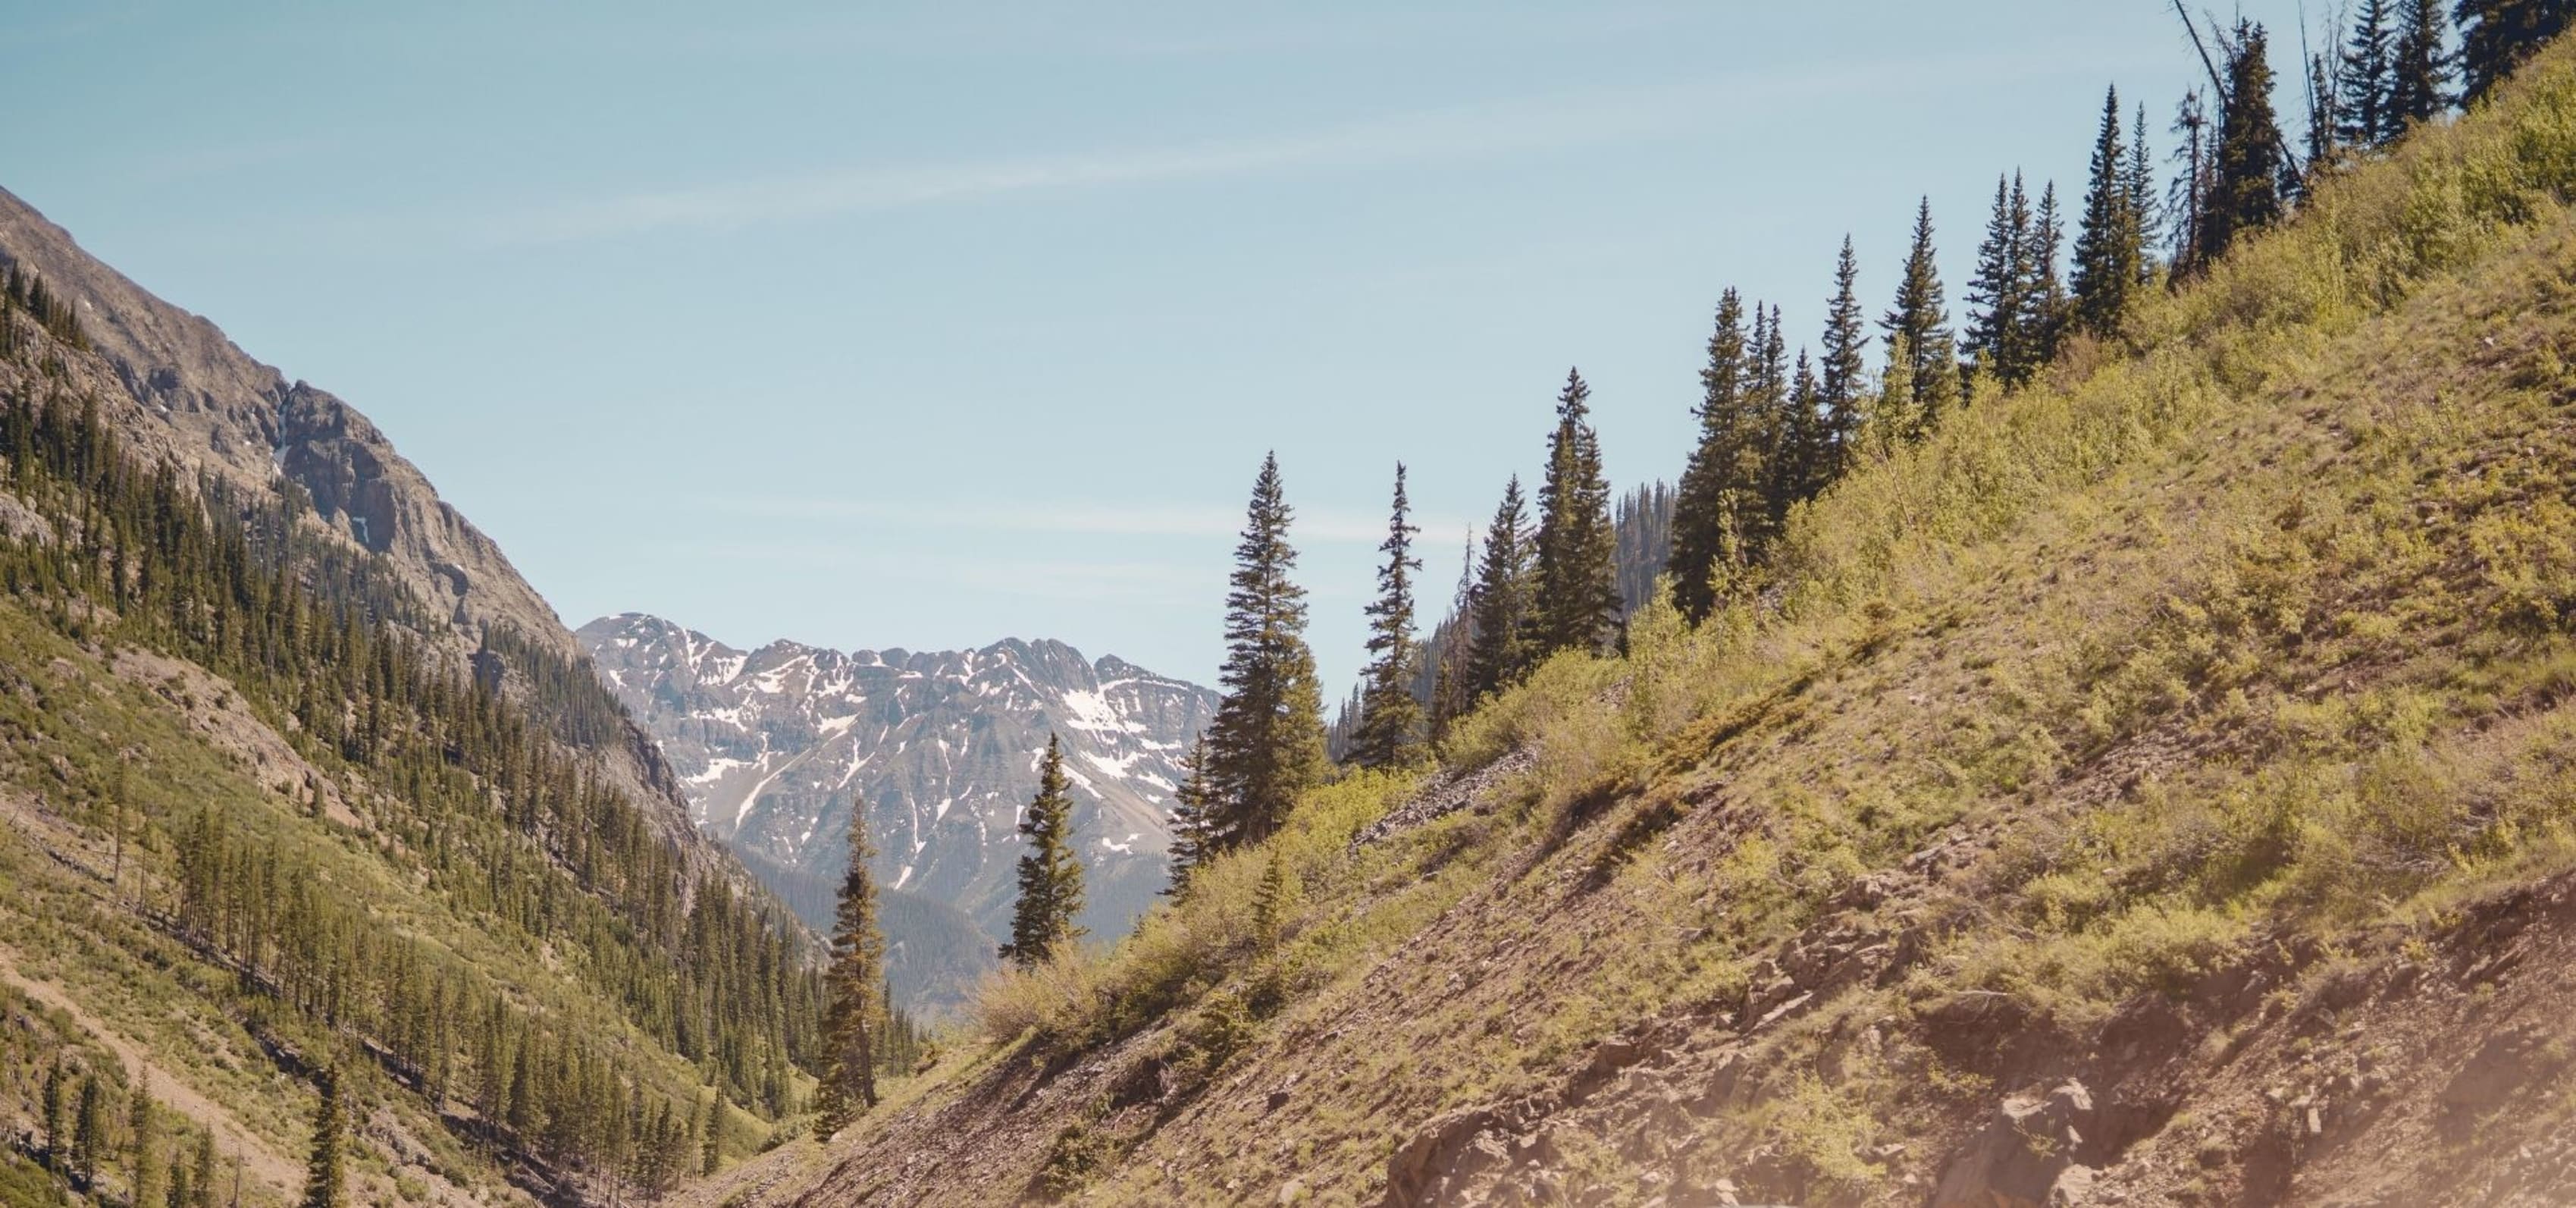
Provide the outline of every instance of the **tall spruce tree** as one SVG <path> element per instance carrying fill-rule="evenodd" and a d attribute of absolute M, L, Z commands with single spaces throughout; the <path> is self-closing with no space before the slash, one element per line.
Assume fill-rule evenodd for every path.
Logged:
<path fill-rule="evenodd" d="M 1519 681 L 1531 665 L 1531 535 L 1521 486 L 1516 475 L 1512 477 L 1487 529 L 1473 590 L 1468 678 L 1470 698 L 1480 701 Z"/>
<path fill-rule="evenodd" d="M 127 1135 L 128 1163 L 132 1202 L 139 1206 L 158 1200 L 160 1170 L 155 1155 L 157 1117 L 147 1073 L 129 1097 Z"/>
<path fill-rule="evenodd" d="M 211 1129 L 198 1133 L 190 1181 L 190 1194 L 185 1208 L 216 1208 L 218 1167 L 215 1138 Z"/>
<path fill-rule="evenodd" d="M 58 1058 L 48 1069 L 41 1091 L 40 1108 L 45 1146 L 45 1163 L 48 1170 L 59 1176 L 67 1173 L 72 1149 L 69 1126 L 72 1094 L 63 1062 Z"/>
<path fill-rule="evenodd" d="M 817 1093 L 817 1135 L 826 1141 L 879 1101 L 875 1075 L 879 1004 L 875 999 L 884 973 L 884 939 L 879 926 L 875 888 L 869 867 L 875 855 L 862 801 L 854 800 L 849 828 L 848 865 L 840 893 L 826 976 L 828 1006 L 824 1026 L 824 1067 Z"/>
<path fill-rule="evenodd" d="M 1176 897 L 1185 895 L 1193 871 L 1217 852 L 1210 829 L 1215 823 L 1217 802 L 1208 770 L 1209 745 L 1204 735 L 1194 740 L 1182 762 L 1169 823 L 1170 837 L 1168 855 L 1169 882 L 1164 894 Z"/>
<path fill-rule="evenodd" d="M 1473 645 L 1473 600 L 1477 547 L 1472 529 L 1467 538 L 1446 627 L 1436 630 L 1432 657 L 1436 660 L 1426 723 L 1428 741 L 1435 747 L 1444 741 L 1451 726 L 1472 708 L 1470 662 Z"/>
<path fill-rule="evenodd" d="M 2109 90 L 2090 163 L 2090 174 L 2073 255 L 2074 319 L 2085 331 L 2103 339 L 2116 335 L 2141 276 L 2138 263 L 2144 252 L 2142 234 L 2137 219 L 2138 201 L 2131 195 L 2127 178 L 2130 157 L 2122 142 L 2124 116 L 2115 86 Z"/>
<path fill-rule="evenodd" d="M 1672 549 L 1667 569 L 1670 595 L 1677 610 L 1694 625 L 1704 620 L 1716 608 L 1715 575 L 1721 563 L 1736 557 L 1745 463 L 1754 418 L 1746 411 L 1744 381 L 1748 352 L 1742 300 L 1735 288 L 1725 290 L 1717 308 L 1714 330 L 1706 346 L 1707 364 L 1701 371 L 1702 398 L 1696 409 L 1700 437 L 1689 457 L 1677 489 L 1672 526 Z"/>
<path fill-rule="evenodd" d="M 2032 223 L 2025 267 L 2028 277 L 2026 297 L 2031 310 L 2025 323 L 2028 345 L 2023 380 L 2027 380 L 2055 359 L 2073 307 L 2060 270 L 2064 241 L 2064 227 L 2053 181 L 2046 184 Z"/>
<path fill-rule="evenodd" d="M 1299 794 L 1322 778 L 1326 764 L 1321 692 L 1311 652 L 1303 638 L 1307 615 L 1304 590 L 1289 578 L 1298 557 L 1287 537 L 1294 513 L 1286 502 L 1276 457 L 1267 455 L 1255 483 L 1229 586 L 1225 630 L 1228 651 L 1219 674 L 1223 697 L 1208 729 L 1207 781 L 1212 800 L 1201 838 L 1210 854 L 1267 837 L 1283 824 Z"/>
<path fill-rule="evenodd" d="M 2384 146 L 2401 127 L 2390 113 L 2393 34 L 2389 0 L 2363 0 L 2354 20 L 2354 27 L 2339 60 L 2334 132 L 2337 140 L 2343 146 L 2368 149 Z"/>
<path fill-rule="evenodd" d="M 2199 89 L 2188 89 L 2177 105 L 2171 131 L 2181 137 L 2171 155 L 2180 168 L 2172 182 L 2166 208 L 2171 223 L 2172 265 L 2177 276 L 2193 271 L 2203 262 L 2206 243 L 2203 223 L 2214 181 L 2214 146 L 2206 102 Z"/>
<path fill-rule="evenodd" d="M 1768 488 L 1767 509 L 1777 525 L 1784 521 L 1792 507 L 1811 498 L 1818 481 L 1823 445 L 1820 409 L 1821 386 L 1807 348 L 1800 348 L 1777 432 L 1771 463 L 1774 468 Z"/>
<path fill-rule="evenodd" d="M 1571 370 L 1557 401 L 1558 423 L 1551 436 L 1547 469 L 1538 495 L 1539 522 L 1533 570 L 1535 631 L 1534 657 L 1541 659 L 1567 649 L 1596 654 L 1608 646 L 1619 617 L 1610 491 L 1604 476 L 1597 435 L 1589 421 L 1589 389 L 1577 370 Z"/>
<path fill-rule="evenodd" d="M 1965 345 L 1979 370 L 2007 387 L 2019 386 L 2027 376 L 2030 339 L 2025 326 L 2032 311 L 2029 297 L 2032 231 L 2027 198 L 2019 172 L 1999 178 L 1992 212 L 1977 254 L 1976 269 L 1968 290 L 1969 317 Z"/>
<path fill-rule="evenodd" d="M 94 1074 L 83 1078 L 74 1114 L 70 1171 L 81 1190 L 94 1193 L 98 1184 L 100 1166 L 107 1158 L 107 1111 L 100 1081 Z"/>
<path fill-rule="evenodd" d="M 1894 435 L 1910 440 L 1937 423 L 1957 404 L 1959 383 L 1958 349 L 1949 325 L 1944 287 L 1939 274 L 1933 219 L 1927 196 L 1921 199 L 1909 249 L 1891 309 L 1879 321 L 1891 350 L 1902 340 L 1907 355 L 1890 365 L 1893 372 L 1900 365 L 1910 376 L 1907 394 L 1911 401 L 1909 431 Z"/>
<path fill-rule="evenodd" d="M 2129 216 L 2131 238 L 2138 250 L 2136 270 L 2138 283 L 2142 285 L 2152 282 L 2156 269 L 2154 253 L 2160 224 L 2160 206 L 2150 157 L 2146 109 L 2142 103 L 2136 108 L 2130 137 L 2128 166 L 2124 176 L 2124 188 L 2131 207 Z"/>
<path fill-rule="evenodd" d="M 1397 463 L 1388 535 L 1379 548 L 1386 560 L 1378 572 L 1379 595 L 1366 609 L 1371 635 L 1366 647 L 1371 659 L 1364 670 L 1360 720 L 1352 741 L 1350 762 L 1365 768 L 1395 768 L 1410 764 L 1420 755 L 1424 715 L 1412 689 L 1416 674 L 1417 647 L 1414 636 L 1414 578 L 1423 564 L 1412 552 L 1412 539 L 1421 530 L 1411 522 L 1404 464 Z"/>
<path fill-rule="evenodd" d="M 2440 0 L 2399 0 L 2396 32 L 2390 62 L 2386 109 L 2389 124 L 2382 141 L 2392 140 L 2412 127 L 2432 120 L 2449 108 L 2453 60 L 2448 48 L 2448 27 Z"/>
<path fill-rule="evenodd" d="M 1821 491 L 1845 471 L 1854 452 L 1858 434 L 1868 411 L 1865 318 L 1857 293 L 1857 263 L 1852 240 L 1847 234 L 1836 261 L 1834 293 L 1829 301 L 1826 325 L 1822 335 L 1819 390 L 1819 431 L 1815 459 L 1806 488 L 1809 496 Z"/>
<path fill-rule="evenodd" d="M 341 1208 L 345 1203 L 345 1145 L 346 1115 L 341 1077 L 335 1067 L 326 1067 L 319 1076 L 319 1100 L 313 1122 L 305 1185 L 299 1208 Z"/>
<path fill-rule="evenodd" d="M 2210 191 L 2202 206 L 2198 260 L 2203 263 L 2221 258 L 2239 237 L 2277 222 L 2283 212 L 2282 177 L 2286 166 L 2281 135 L 2272 97 L 2275 76 L 2268 60 L 2268 35 L 2262 25 L 2242 20 L 2231 40 L 2227 91 L 2222 112 Z"/>
<path fill-rule="evenodd" d="M 2462 33 L 2458 61 L 2466 101 L 2479 100 L 2542 45 L 2576 21 L 2576 0 L 2459 0 L 2453 12 Z"/>
<path fill-rule="evenodd" d="M 1039 767 L 1041 785 L 1019 822 L 1018 833 L 1029 849 L 1017 861 L 1017 894 L 1009 943 L 1002 946 L 998 956 L 1023 968 L 1033 968 L 1049 958 L 1060 947 L 1083 933 L 1074 921 L 1085 900 L 1083 869 L 1073 842 L 1072 800 L 1059 737 L 1052 733 Z"/>
<path fill-rule="evenodd" d="M 1792 500 L 1783 487 L 1796 479 L 1801 448 L 1809 422 L 1799 416 L 1799 402 L 1793 389 L 1781 310 L 1775 303 L 1762 313 L 1751 341 L 1753 353 L 1747 375 L 1747 410 L 1756 420 L 1755 439 L 1761 452 L 1754 474 L 1746 480 L 1745 490 L 1757 503 L 1744 510 L 1739 538 L 1746 563 L 1756 562 L 1766 555 L 1781 529 Z"/>

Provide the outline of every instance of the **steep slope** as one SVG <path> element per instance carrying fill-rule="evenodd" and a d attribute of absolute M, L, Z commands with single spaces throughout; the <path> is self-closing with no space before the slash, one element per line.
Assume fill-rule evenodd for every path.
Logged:
<path fill-rule="evenodd" d="M 1431 782 L 1361 779 L 1313 795 L 1271 847 L 1225 860 L 1114 957 L 1013 980 L 980 1004 L 989 1040 L 826 1149 L 795 1146 L 704 1189 L 707 1203 L 989 1203 L 1066 1194 L 1095 1202 L 2037 1204 L 2563 1204 L 2576 1196 L 2564 1079 L 2576 1041 L 2576 796 L 2576 214 L 2576 50 L 2557 46 L 2492 107 L 2326 186 L 2298 221 L 2138 312 L 2126 346 L 2079 348 L 2034 390 L 1978 400 L 1922 446 L 1861 470 L 1797 518 L 1771 591 L 1691 634 L 1660 609 L 1639 619 L 1625 660 L 1563 658 L 1464 726 Z M 1302 907 L 1266 936 L 1251 925 L 1255 886 L 1271 866 L 1293 869 Z"/>
<path fill-rule="evenodd" d="M 1081 922 L 1098 936 L 1122 935 L 1166 883 L 1167 815 L 1181 760 L 1215 706 L 1213 692 L 1106 657 L 1094 663 L 1063 643 L 1010 641 L 961 652 L 830 651 L 781 640 L 747 653 L 655 617 L 627 614 L 593 621 L 578 632 L 601 676 L 667 753 L 703 830 L 724 840 L 811 922 L 827 926 L 845 860 L 852 803 L 863 802 L 880 859 L 879 883 L 917 902 L 898 902 L 888 927 L 899 993 L 951 1001 L 1007 935 L 1019 811 L 1036 791 L 1036 761 L 1051 732 L 1064 742 L 1077 805 L 1075 824 L 1087 870 L 1088 903 Z M 973 926 L 961 935 L 952 912 L 962 912 Z"/>
<path fill-rule="evenodd" d="M 197 1168 L 178 1159 L 208 1140 L 217 1166 L 239 1160 L 244 1204 L 290 1202 L 321 1072 L 337 1068 L 351 1101 L 354 1201 L 598 1203 L 669 1185 L 712 1111 L 721 1153 L 746 1152 L 796 1101 L 820 1009 L 806 933 L 718 847 L 695 833 L 666 770 L 532 591 L 353 411 L 242 358 L 211 326 L 149 298 L 9 197 L 0 203 L 0 725 L 0 1157 L 0 1202 L 55 1204 L 60 1183 L 95 1198 L 148 1203 Z"/>
<path fill-rule="evenodd" d="M 30 270 L 75 314 L 89 354 L 67 358 L 59 387 L 74 397 L 94 398 L 134 456 L 211 474 L 254 497 L 289 482 L 302 491 L 324 528 L 351 548 L 383 555 L 382 571 L 421 605 L 423 636 L 460 657 L 475 651 L 488 629 L 512 632 L 549 660 L 576 660 L 581 649 L 539 594 L 521 578 L 495 543 L 446 502 L 368 419 L 333 395 L 251 359 L 210 322 L 157 298 L 79 248 L 70 235 L 12 194 L 0 188 L 0 266 Z M 613 776 L 642 801 L 673 802 L 678 798 L 648 741 L 632 729 L 598 744 Z M 655 822 L 674 836 L 688 833 L 673 811 L 654 810 Z"/>

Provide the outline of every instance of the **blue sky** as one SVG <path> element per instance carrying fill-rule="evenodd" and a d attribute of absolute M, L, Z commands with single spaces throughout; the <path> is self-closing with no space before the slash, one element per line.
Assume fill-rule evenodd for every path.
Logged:
<path fill-rule="evenodd" d="M 606 611 L 651 610 L 743 646 L 781 637 L 846 647 L 943 648 L 1040 635 L 1206 681 L 1218 663 L 1220 597 L 1245 493 L 1265 449 L 1282 458 L 1329 691 L 1355 674 L 1393 462 L 1410 463 L 1435 614 L 1457 578 L 1457 548 L 1512 474 L 1534 475 L 1567 366 L 1590 379 L 1610 473 L 1621 486 L 1679 473 L 1709 313 L 1725 285 L 1782 303 L 1794 334 L 1818 326 L 1839 240 L 1855 237 L 1872 314 L 1884 307 L 1918 194 L 1932 197 L 1954 312 L 1997 172 L 2019 166 L 2076 198 L 2105 85 L 2148 105 L 2160 162 L 2173 103 L 2200 68 L 2159 0 L 1519 4 L 128 4 L 0 4 L 0 48 L 16 118 L 0 125 L 0 180 L 147 287 L 218 322 L 251 354 L 341 395 L 374 417 L 575 625 Z M 2296 113 L 2296 3 L 2247 2 L 2274 29 L 2285 111 Z"/>

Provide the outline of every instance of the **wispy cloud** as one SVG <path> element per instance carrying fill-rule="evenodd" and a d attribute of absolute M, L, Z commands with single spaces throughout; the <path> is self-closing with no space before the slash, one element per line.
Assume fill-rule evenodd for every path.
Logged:
<path fill-rule="evenodd" d="M 1119 504 L 1077 501 L 1018 505 L 988 503 L 932 506 L 830 498 L 783 496 L 719 496 L 697 501 L 708 511 L 750 519 L 853 522 L 907 529 L 1140 537 L 1230 538 L 1238 533 L 1245 519 L 1240 508 L 1162 504 Z M 1377 542 L 1386 537 L 1385 517 L 1300 508 L 1291 528 L 1295 540 L 1320 543 Z M 1459 532 L 1468 523 L 1458 518 L 1417 518 L 1427 532 Z"/>
<path fill-rule="evenodd" d="M 1056 191 L 1232 179 L 1302 171 L 1349 170 L 1497 157 L 1640 139 L 1675 133 L 1706 121 L 1718 93 L 1751 87 L 1741 79 L 1722 86 L 1690 85 L 1591 92 L 1431 109 L 1354 122 L 1315 131 L 1164 147 L 917 165 L 869 166 L 565 202 L 505 216 L 487 233 L 497 242 L 551 242 L 635 235 L 677 229 L 720 231 L 829 216 Z"/>

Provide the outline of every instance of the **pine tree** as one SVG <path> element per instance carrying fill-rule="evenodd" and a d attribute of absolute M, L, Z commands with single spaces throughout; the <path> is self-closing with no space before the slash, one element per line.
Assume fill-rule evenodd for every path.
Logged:
<path fill-rule="evenodd" d="M 2199 89 L 2190 89 L 2178 103 L 2171 130 L 2181 137 L 2171 156 L 2181 167 L 2173 180 L 2165 208 L 2171 221 L 2174 271 L 2177 276 L 2196 269 L 2204 260 L 2205 237 L 2203 223 L 2213 185 L 2214 163 L 2206 103 Z"/>
<path fill-rule="evenodd" d="M 1715 578 L 1720 563 L 1735 556 L 1739 526 L 1735 515 L 1742 502 L 1744 459 L 1755 418 L 1744 408 L 1747 343 L 1742 300 L 1731 287 L 1722 294 L 1701 375 L 1703 396 L 1696 410 L 1701 432 L 1680 479 L 1674 508 L 1672 546 L 1667 571 L 1673 604 L 1693 625 L 1705 620 L 1716 607 Z"/>
<path fill-rule="evenodd" d="M 1307 616 L 1304 591 L 1289 578 L 1298 557 L 1287 539 L 1293 512 L 1285 500 L 1276 458 L 1268 455 L 1256 480 L 1229 585 L 1226 620 L 1227 657 L 1219 672 L 1223 696 L 1208 729 L 1207 787 L 1212 799 L 1200 838 L 1209 854 L 1265 838 L 1283 824 L 1300 793 L 1320 780 L 1327 764 L 1321 693 L 1312 655 L 1303 637 Z"/>
<path fill-rule="evenodd" d="M 192 1193 L 185 1208 L 216 1208 L 218 1171 L 215 1139 L 212 1130 L 199 1133 L 190 1185 Z"/>
<path fill-rule="evenodd" d="M 1364 684 L 1359 725 L 1353 737 L 1350 761 L 1360 767 L 1386 769 L 1409 765 L 1420 755 L 1423 723 L 1422 709 L 1412 693 L 1415 665 L 1413 576 L 1420 571 L 1423 562 L 1412 554 L 1412 539 L 1421 530 L 1411 522 L 1404 464 L 1397 463 L 1388 536 L 1379 548 L 1387 559 L 1378 574 L 1379 596 L 1366 609 L 1372 636 L 1365 647 L 1372 658 L 1363 673 Z"/>
<path fill-rule="evenodd" d="M 1488 528 L 1473 590 L 1468 678 L 1470 698 L 1480 701 L 1517 682 L 1530 666 L 1530 536 L 1524 500 L 1518 478 L 1513 476 Z"/>
<path fill-rule="evenodd" d="M 877 921 L 876 893 L 869 867 L 875 853 L 867 828 L 863 803 L 854 800 L 849 830 L 849 858 L 839 902 L 826 977 L 830 1002 L 825 1023 L 825 1067 L 817 1093 L 817 1135 L 827 1141 L 860 1113 L 879 1103 L 875 1077 L 875 1021 L 879 1006 L 874 997 L 884 970 L 884 940 Z"/>
<path fill-rule="evenodd" d="M 2459 0 L 2453 13 L 2462 33 L 2458 61 L 2467 101 L 2478 101 L 2541 45 L 2565 30 L 2576 17 L 2576 0 Z"/>
<path fill-rule="evenodd" d="M 345 1203 L 344 1148 L 345 1117 L 341 1080 L 335 1068 L 326 1067 L 319 1076 L 319 1098 L 313 1123 L 305 1186 L 300 1202 L 301 1208 L 340 1208 Z"/>
<path fill-rule="evenodd" d="M 2032 311 L 2030 297 L 2033 236 L 2026 193 L 2019 173 L 1999 179 L 1992 213 L 1977 255 L 1977 266 L 1968 291 L 1969 321 L 1965 346 L 1980 370 L 2008 387 L 2021 385 L 2029 369 L 2029 334 L 2025 328 Z"/>
<path fill-rule="evenodd" d="M 1604 477 L 1597 436 L 1588 419 L 1589 388 L 1575 369 L 1557 399 L 1558 424 L 1551 436 L 1548 465 L 1537 500 L 1539 519 L 1533 564 L 1534 658 L 1541 659 L 1569 649 L 1593 654 L 1605 649 L 1619 618 L 1609 487 Z"/>
<path fill-rule="evenodd" d="M 1758 419 L 1755 436 L 1761 450 L 1760 462 L 1745 486 L 1758 505 L 1748 508 L 1739 538 L 1746 564 L 1758 561 L 1768 551 L 1783 526 L 1792 499 L 1784 487 L 1797 479 L 1804 440 L 1813 416 L 1803 416 L 1791 380 L 1781 310 L 1774 304 L 1761 317 L 1750 343 L 1755 350 L 1749 363 L 1747 410 Z"/>
<path fill-rule="evenodd" d="M 718 1092 L 710 1096 L 704 1123 L 700 1138 L 701 1148 L 699 1171 L 700 1177 L 711 1177 L 721 1172 L 725 1123 L 725 1103 L 722 1093 Z"/>
<path fill-rule="evenodd" d="M 106 1159 L 107 1123 L 103 1092 L 97 1076 L 84 1077 L 77 1101 L 71 1153 L 71 1170 L 78 1185 L 86 1192 L 97 1188 L 100 1164 Z"/>
<path fill-rule="evenodd" d="M 1026 969 L 1041 964 L 1060 947 L 1083 933 L 1073 922 L 1084 901 L 1083 870 L 1073 842 L 1071 785 L 1064 771 L 1060 740 L 1052 733 L 1040 766 L 1040 788 L 1022 816 L 1017 832 L 1030 849 L 1019 858 L 1017 869 L 1018 893 L 1013 916 L 1011 940 L 1000 948 L 1000 957 Z"/>
<path fill-rule="evenodd" d="M 1165 893 L 1177 897 L 1185 893 L 1191 873 L 1216 853 L 1211 828 L 1216 822 L 1216 799 L 1208 775 L 1208 740 L 1203 736 L 1195 740 L 1181 766 L 1182 777 L 1175 791 L 1175 803 L 1170 815 L 1169 880 Z"/>
<path fill-rule="evenodd" d="M 2387 127 L 2382 141 L 2392 141 L 2412 127 L 2432 120 L 2449 108 L 2452 59 L 2447 49 L 2448 31 L 2440 0 L 2399 0 L 2398 23 L 2391 57 L 2386 108 Z"/>
<path fill-rule="evenodd" d="M 1880 388 L 1871 401 L 1861 443 L 1870 455 L 1882 459 L 1891 456 L 1923 430 L 1922 418 L 1913 398 L 1913 378 L 1908 369 L 1912 350 L 1905 336 L 1899 334 L 1889 338 L 1887 367 L 1880 380 Z"/>
<path fill-rule="evenodd" d="M 2371 149 L 2386 145 L 2401 128 L 2390 113 L 2392 31 L 2388 0 L 2363 0 L 2352 33 L 2341 56 L 2338 71 L 2339 84 L 2334 127 L 2336 140 L 2344 146 Z"/>
<path fill-rule="evenodd" d="M 2137 251 L 2136 262 L 2137 282 L 2142 285 L 2152 282 L 2156 268 L 2153 252 L 2160 224 L 2159 207 L 2149 150 L 2146 109 L 2143 104 L 2136 107 L 2128 150 L 2128 166 L 2124 176 L 2124 192 L 2130 204 L 2128 238 Z"/>
<path fill-rule="evenodd" d="M 156 1115 L 147 1074 L 129 1098 L 127 1134 L 128 1152 L 128 1168 L 131 1184 L 131 1201 L 138 1206 L 150 1203 L 155 1199 L 156 1179 L 160 1172 L 154 1156 Z"/>
<path fill-rule="evenodd" d="M 1819 402 L 1821 429 L 1807 494 L 1818 493 L 1846 471 L 1867 409 L 1866 335 L 1864 314 L 1857 296 L 1857 264 L 1852 239 L 1846 234 L 1836 264 L 1834 290 L 1823 335 Z"/>
<path fill-rule="evenodd" d="M 1256 943 L 1265 950 L 1275 946 L 1280 939 L 1293 905 L 1297 890 L 1294 872 L 1289 868 L 1285 849 L 1274 846 L 1271 850 L 1261 879 L 1255 890 L 1253 928 Z"/>
<path fill-rule="evenodd" d="M 58 1059 L 48 1070 L 41 1092 L 42 1125 L 44 1129 L 46 1167 L 59 1176 L 70 1169 L 70 1156 L 73 1151 L 68 1130 L 71 1097 L 64 1065 Z"/>
<path fill-rule="evenodd" d="M 1784 519 L 1792 507 L 1812 497 L 1823 450 L 1822 427 L 1820 411 L 1821 387 L 1808 351 L 1800 348 L 1783 415 L 1776 427 L 1777 437 L 1770 463 L 1774 467 L 1769 486 L 1768 511 L 1772 516 Z"/>
<path fill-rule="evenodd" d="M 1433 682 L 1426 725 L 1429 743 L 1436 746 L 1444 741 L 1452 725 L 1472 708 L 1470 662 L 1473 646 L 1473 597 L 1477 548 L 1472 530 L 1467 538 L 1446 627 L 1435 630 Z"/>
<path fill-rule="evenodd" d="M 2073 306 L 2059 269 L 2064 240 L 2064 229 L 2053 181 L 2045 184 L 2041 201 L 2032 225 L 2025 270 L 2028 275 L 2027 300 L 2031 310 L 2025 322 L 2028 344 L 2023 376 L 2026 381 L 2055 359 Z"/>
<path fill-rule="evenodd" d="M 2084 330 L 2102 339 L 2116 335 L 2141 275 L 2138 262 L 2144 251 L 2136 218 L 2137 207 L 2126 178 L 2129 156 L 2122 143 L 2122 114 L 2116 87 L 2109 90 L 2090 165 L 2090 175 L 2073 255 L 2074 316 Z"/>
<path fill-rule="evenodd" d="M 1901 338 L 1907 353 L 1901 360 L 1891 361 L 1891 372 L 1902 366 L 1910 377 L 1905 394 L 1911 399 L 1910 413 L 1916 418 L 1900 436 L 1911 440 L 1940 422 L 1958 403 L 1959 376 L 1958 349 L 1949 325 L 1944 287 L 1939 274 L 1933 221 L 1928 196 L 1921 199 L 1910 246 L 1892 307 L 1879 323 L 1892 351 Z"/>
<path fill-rule="evenodd" d="M 2272 101 L 2273 72 L 2268 62 L 2268 36 L 2261 24 L 2240 21 L 2231 47 L 2227 88 L 2214 162 L 2214 176 L 2200 222 L 2200 249 L 2196 260 L 2205 263 L 2223 256 L 2239 236 L 2275 223 L 2283 213 L 2281 180 L 2285 167 L 2282 139 Z"/>

